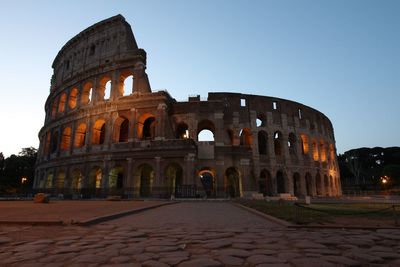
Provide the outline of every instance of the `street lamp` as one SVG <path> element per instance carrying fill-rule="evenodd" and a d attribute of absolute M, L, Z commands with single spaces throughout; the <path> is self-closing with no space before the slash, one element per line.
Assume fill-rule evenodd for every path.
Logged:
<path fill-rule="evenodd" d="M 390 178 L 386 175 L 385 175 L 381 177 L 381 183 L 383 184 L 387 184 L 389 182 Z"/>
<path fill-rule="evenodd" d="M 21 194 L 23 194 L 23 187 L 26 182 L 27 182 L 28 178 L 24 177 L 22 177 L 21 180 Z"/>

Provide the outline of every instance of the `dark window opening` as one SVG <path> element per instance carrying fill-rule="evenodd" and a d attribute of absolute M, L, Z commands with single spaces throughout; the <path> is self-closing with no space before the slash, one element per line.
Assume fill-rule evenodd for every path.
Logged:
<path fill-rule="evenodd" d="M 94 55 L 95 53 L 96 48 L 95 45 L 92 45 L 90 48 L 89 55 Z"/>

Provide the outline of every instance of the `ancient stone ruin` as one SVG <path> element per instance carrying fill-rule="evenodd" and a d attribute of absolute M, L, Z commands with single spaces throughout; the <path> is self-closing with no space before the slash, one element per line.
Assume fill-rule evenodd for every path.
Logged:
<path fill-rule="evenodd" d="M 34 186 L 37 190 L 55 195 L 89 197 L 121 196 L 125 198 L 172 197 L 237 197 L 261 193 L 270 196 L 289 194 L 293 196 L 341 196 L 341 189 L 333 129 L 330 120 L 321 112 L 296 102 L 272 97 L 236 93 L 210 92 L 206 101 L 197 96 L 190 96 L 186 102 L 178 102 L 166 91 L 152 91 L 146 71 L 146 52 L 138 47 L 130 26 L 120 14 L 95 24 L 81 32 L 65 44 L 57 55 L 52 66 L 54 71 L 51 81 L 50 93 L 45 104 L 46 116 L 44 126 L 39 132 L 40 144 Z"/>

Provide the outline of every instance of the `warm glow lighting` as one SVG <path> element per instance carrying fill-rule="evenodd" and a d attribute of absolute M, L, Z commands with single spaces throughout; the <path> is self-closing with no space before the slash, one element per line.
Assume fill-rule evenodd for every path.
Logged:
<path fill-rule="evenodd" d="M 382 176 L 381 179 L 382 184 L 384 184 L 388 183 L 389 179 L 389 177 L 385 175 L 386 176 Z"/>
<path fill-rule="evenodd" d="M 22 177 L 21 180 L 21 184 L 25 184 L 23 183 L 27 182 L 27 178 L 26 177 Z"/>

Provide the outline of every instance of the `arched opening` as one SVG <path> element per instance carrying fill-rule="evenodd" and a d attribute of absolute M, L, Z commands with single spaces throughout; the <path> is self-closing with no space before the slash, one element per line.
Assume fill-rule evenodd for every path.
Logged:
<path fill-rule="evenodd" d="M 68 103 L 70 109 L 74 109 L 76 107 L 77 101 L 78 89 L 76 88 L 74 88 L 70 91 Z"/>
<path fill-rule="evenodd" d="M 83 87 L 81 98 L 81 104 L 89 104 L 91 102 L 92 96 L 92 83 L 88 82 Z"/>
<path fill-rule="evenodd" d="M 123 89 L 122 94 L 123 96 L 127 96 L 133 93 L 134 89 L 133 90 L 134 79 L 133 75 L 130 75 L 126 77 L 123 82 Z"/>
<path fill-rule="evenodd" d="M 114 125 L 113 140 L 115 142 L 128 142 L 129 132 L 129 120 L 123 117 L 118 117 L 115 121 Z"/>
<path fill-rule="evenodd" d="M 199 122 L 197 128 L 197 140 L 200 142 L 207 142 L 214 141 L 215 139 L 214 132 L 215 134 L 215 127 L 213 123 L 211 121 L 207 120 L 202 120 L 204 121 Z"/>
<path fill-rule="evenodd" d="M 154 171 L 152 167 L 148 164 L 142 164 L 138 169 L 139 180 L 140 182 L 139 191 L 140 197 L 151 197 L 152 193 L 152 188 L 154 177 Z"/>
<path fill-rule="evenodd" d="M 282 148 L 282 136 L 281 132 L 278 131 L 274 133 L 274 147 L 275 155 L 278 156 L 282 156 L 283 153 Z"/>
<path fill-rule="evenodd" d="M 105 139 L 105 128 L 106 130 L 105 124 L 105 120 L 101 119 L 98 120 L 97 119 L 93 127 L 92 136 L 92 144 L 99 145 L 104 143 Z"/>
<path fill-rule="evenodd" d="M 302 195 L 301 190 L 301 178 L 300 174 L 296 172 L 296 173 L 293 174 L 293 189 L 294 195 L 298 197 Z"/>
<path fill-rule="evenodd" d="M 56 188 L 60 191 L 64 189 L 65 179 L 66 176 L 64 171 L 59 171 L 57 177 L 57 179 Z"/>
<path fill-rule="evenodd" d="M 214 141 L 214 135 L 212 131 L 205 129 L 203 130 L 201 130 L 198 135 L 198 141 L 201 142 L 207 142 Z"/>
<path fill-rule="evenodd" d="M 124 188 L 123 187 L 124 174 L 124 170 L 122 166 L 116 166 L 109 171 L 109 177 L 108 184 L 109 188 L 112 193 L 119 193 L 120 189 Z"/>
<path fill-rule="evenodd" d="M 155 117 L 149 117 L 144 121 L 143 128 L 143 134 L 142 139 L 154 139 L 155 135 L 155 126 L 156 122 Z"/>
<path fill-rule="evenodd" d="M 277 192 L 278 194 L 282 193 L 286 193 L 285 184 L 285 175 L 283 171 L 279 170 L 276 174 L 277 184 Z"/>
<path fill-rule="evenodd" d="M 312 178 L 311 174 L 307 172 L 305 175 L 306 187 L 306 195 L 311 196 L 313 195 L 312 184 Z"/>
<path fill-rule="evenodd" d="M 309 145 L 308 136 L 304 134 L 301 135 L 302 149 L 302 153 L 303 155 L 307 155 L 309 152 Z"/>
<path fill-rule="evenodd" d="M 225 180 L 226 178 L 225 187 L 226 193 L 228 197 L 234 198 L 239 197 L 241 196 L 240 187 L 241 180 L 239 171 L 234 167 L 229 167 L 225 172 Z"/>
<path fill-rule="evenodd" d="M 292 155 L 296 155 L 296 137 L 294 133 L 289 133 L 288 140 L 288 144 L 289 154 Z"/>
<path fill-rule="evenodd" d="M 178 198 L 179 192 L 179 187 L 182 185 L 183 181 L 183 170 L 181 166 L 179 164 L 175 163 L 171 163 L 166 166 L 165 170 L 165 174 L 168 191 L 168 196 L 177 196 Z"/>
<path fill-rule="evenodd" d="M 315 178 L 316 180 L 316 188 L 317 194 L 318 196 L 322 196 L 323 194 L 322 178 L 320 174 L 318 173 L 317 173 Z"/>
<path fill-rule="evenodd" d="M 257 117 L 256 122 L 256 126 L 259 127 L 265 127 L 266 124 L 266 120 L 265 115 L 261 114 L 258 114 Z"/>
<path fill-rule="evenodd" d="M 156 120 L 154 115 L 150 113 L 144 113 L 146 114 L 141 115 L 138 121 L 138 126 L 137 130 L 138 136 L 141 140 L 152 139 L 156 138 L 155 137 Z"/>
<path fill-rule="evenodd" d="M 264 194 L 262 195 L 272 196 L 273 194 L 273 187 L 272 180 L 270 172 L 264 169 L 265 170 L 262 170 L 260 174 L 259 185 L 259 192 L 262 193 Z"/>
<path fill-rule="evenodd" d="M 64 112 L 65 108 L 66 98 L 66 93 L 63 93 L 60 97 L 58 109 L 59 114 L 60 113 Z"/>
<path fill-rule="evenodd" d="M 134 82 L 133 71 L 128 69 L 123 71 L 122 71 L 119 77 L 118 96 L 127 96 L 131 95 L 134 91 Z"/>
<path fill-rule="evenodd" d="M 111 87 L 112 83 L 110 79 L 105 85 L 104 101 L 105 100 L 106 100 L 110 99 L 111 95 Z"/>
<path fill-rule="evenodd" d="M 89 173 L 89 176 L 88 187 L 91 192 L 97 194 L 100 189 L 101 189 L 102 177 L 103 173 L 101 168 L 97 166 L 94 166 Z"/>
<path fill-rule="evenodd" d="M 111 77 L 109 76 L 105 76 L 101 78 L 99 82 L 98 93 L 98 98 L 102 100 L 107 100 L 110 98 L 111 94 Z"/>
<path fill-rule="evenodd" d="M 186 123 L 182 122 L 178 124 L 176 128 L 176 138 L 179 139 L 188 139 L 189 137 L 188 125 Z"/>
<path fill-rule="evenodd" d="M 330 186 L 329 179 L 327 175 L 324 175 L 324 179 L 325 193 L 326 196 L 330 196 Z"/>
<path fill-rule="evenodd" d="M 326 160 L 326 150 L 324 142 L 321 139 L 320 143 L 319 148 L 320 146 L 320 158 L 322 162 L 325 162 Z"/>
<path fill-rule="evenodd" d="M 65 127 L 63 131 L 61 143 L 61 150 L 63 150 L 64 151 L 69 149 L 70 148 L 71 136 L 71 128 L 69 127 Z"/>
<path fill-rule="evenodd" d="M 204 168 L 199 171 L 198 176 L 202 184 L 207 197 L 214 196 L 215 196 L 215 179 L 213 171 L 209 168 Z"/>
<path fill-rule="evenodd" d="M 75 133 L 74 147 L 79 148 L 84 146 L 86 138 L 86 124 L 83 123 L 82 122 L 76 130 Z"/>
<path fill-rule="evenodd" d="M 258 134 L 258 150 L 260 155 L 267 155 L 267 133 L 264 131 L 259 131 Z"/>
<path fill-rule="evenodd" d="M 54 131 L 56 132 L 53 132 L 51 140 L 51 153 L 55 153 L 57 151 L 58 147 L 58 141 L 59 135 L 58 131 Z"/>
<path fill-rule="evenodd" d="M 45 184 L 45 188 L 47 189 L 51 189 L 53 186 L 53 178 L 54 174 L 51 172 L 52 173 L 48 173 Z"/>
<path fill-rule="evenodd" d="M 244 128 L 240 131 L 239 136 L 240 134 L 240 145 L 245 146 L 249 146 L 249 148 L 252 144 L 252 137 L 251 130 L 248 128 Z"/>
<path fill-rule="evenodd" d="M 312 142 L 313 155 L 313 159 L 314 161 L 318 161 L 319 159 L 318 147 L 316 142 L 314 139 Z"/>
<path fill-rule="evenodd" d="M 72 178 L 71 184 L 71 188 L 76 192 L 81 190 L 82 186 L 83 178 L 83 176 L 80 170 L 78 169 L 74 169 L 71 174 Z"/>

